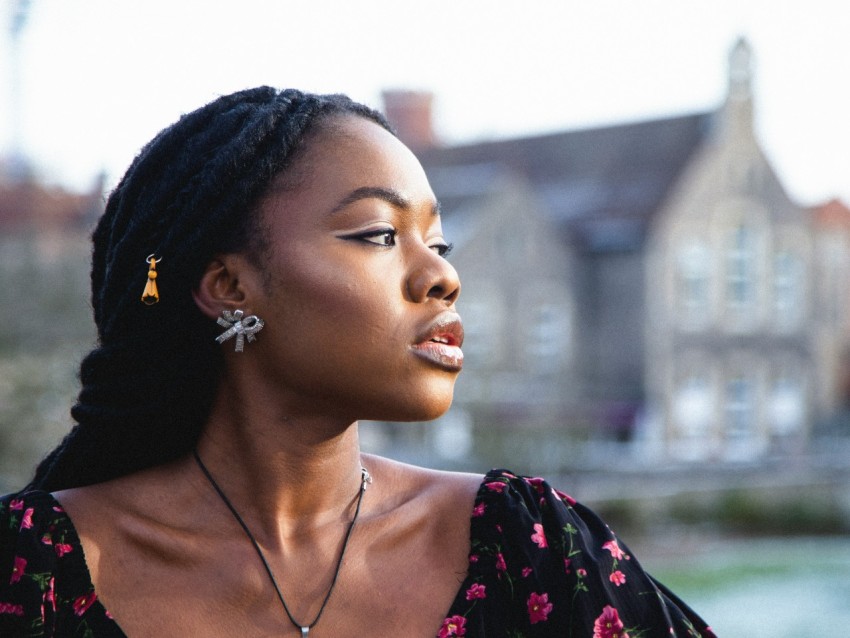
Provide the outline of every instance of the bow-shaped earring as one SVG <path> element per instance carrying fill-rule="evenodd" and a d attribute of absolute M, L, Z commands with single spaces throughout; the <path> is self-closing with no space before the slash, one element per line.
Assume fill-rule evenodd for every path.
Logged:
<path fill-rule="evenodd" d="M 222 316 L 217 319 L 217 324 L 228 329 L 215 339 L 220 344 L 236 336 L 235 351 L 243 353 L 245 338 L 251 343 L 256 340 L 256 333 L 260 331 L 264 326 L 264 321 L 255 315 L 251 315 L 243 318 L 244 314 L 243 310 L 237 310 L 231 313 L 229 310 L 222 310 Z"/>

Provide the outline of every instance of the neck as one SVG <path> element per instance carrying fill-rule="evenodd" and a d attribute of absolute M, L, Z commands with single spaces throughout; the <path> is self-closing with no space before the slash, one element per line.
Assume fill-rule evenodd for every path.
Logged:
<path fill-rule="evenodd" d="M 271 411 L 266 403 L 260 411 L 249 402 L 230 399 L 222 392 L 215 403 L 205 430 L 197 445 L 197 452 L 212 475 L 258 536 L 273 544 L 284 541 L 287 537 L 328 523 L 350 518 L 350 510 L 361 483 L 361 463 L 357 424 L 314 414 L 293 413 L 282 405 Z M 199 488 L 208 491 L 204 477 L 197 472 Z"/>

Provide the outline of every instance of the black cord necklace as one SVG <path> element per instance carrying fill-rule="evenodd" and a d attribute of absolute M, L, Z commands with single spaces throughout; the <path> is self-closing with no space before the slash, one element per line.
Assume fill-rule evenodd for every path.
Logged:
<path fill-rule="evenodd" d="M 231 512 L 248 537 L 262 563 L 289 620 L 301 633 L 302 638 L 308 638 L 310 629 L 315 626 L 321 617 L 339 576 L 344 555 L 353 529 L 359 514 L 363 497 L 368 483 L 372 481 L 371 476 L 365 468 L 361 468 L 361 483 L 354 515 L 347 529 L 331 584 L 316 616 L 310 624 L 303 625 L 295 620 L 289 610 L 273 572 L 258 543 L 248 527 L 231 502 L 214 479 L 202 461 L 196 449 L 193 449 L 194 458 L 205 477 Z"/>

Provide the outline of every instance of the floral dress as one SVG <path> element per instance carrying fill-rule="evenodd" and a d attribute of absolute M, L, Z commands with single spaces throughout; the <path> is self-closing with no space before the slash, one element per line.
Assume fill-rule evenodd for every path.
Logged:
<path fill-rule="evenodd" d="M 541 637 L 596 638 L 714 637 L 713 633 L 695 613 L 650 577 L 597 516 L 565 494 L 556 491 L 540 478 L 520 477 L 503 470 L 491 470 L 480 486 L 472 513 L 469 571 L 436 635 L 440 638 L 459 637 L 474 638 L 485 637 L 526 638 Z M 97 598 L 76 530 L 61 506 L 49 493 L 35 491 L 0 498 L 0 636 L 107 638 L 126 636 Z"/>
<path fill-rule="evenodd" d="M 438 634 L 438 638 L 458 637 L 553 638 L 648 638 L 671 637 L 714 638 L 714 633 L 691 609 L 647 574 L 600 518 L 569 496 L 553 489 L 543 479 L 517 476 L 505 470 L 491 470 L 479 489 L 472 515 L 469 572 Z"/>
<path fill-rule="evenodd" d="M 124 637 L 123 633 L 98 600 L 94 590 L 76 530 L 58 502 L 47 492 L 32 492 L 0 498 L 0 637 L 56 636 L 60 637 L 99 638 Z"/>

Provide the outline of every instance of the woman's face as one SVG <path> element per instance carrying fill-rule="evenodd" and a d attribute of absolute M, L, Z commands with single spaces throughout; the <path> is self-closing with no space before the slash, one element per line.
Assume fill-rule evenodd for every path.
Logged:
<path fill-rule="evenodd" d="M 454 306 L 461 288 L 456 271 L 443 257 L 448 245 L 443 237 L 437 203 L 420 163 L 400 141 L 375 123 L 356 116 L 343 116 L 326 123 L 313 135 L 294 166 L 296 183 L 274 190 L 265 198 L 260 212 L 271 245 L 264 296 L 249 309 L 265 320 L 266 326 L 251 349 L 260 359 L 265 378 L 274 380 L 290 410 L 325 411 L 347 419 L 420 420 L 435 418 L 448 409 L 462 361 L 462 329 Z"/>

